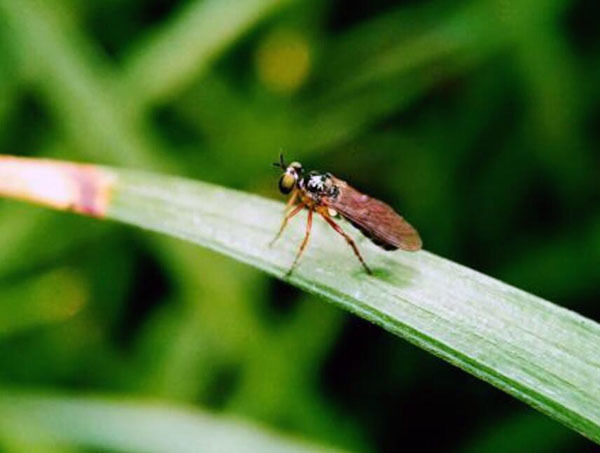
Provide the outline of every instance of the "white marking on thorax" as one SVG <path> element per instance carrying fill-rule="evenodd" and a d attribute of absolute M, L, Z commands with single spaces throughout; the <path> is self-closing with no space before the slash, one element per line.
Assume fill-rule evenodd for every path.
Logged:
<path fill-rule="evenodd" d="M 308 184 L 311 186 L 315 187 L 319 190 L 324 190 L 325 186 L 325 184 L 323 180 L 322 181 L 322 176 L 318 175 L 313 175 L 315 176 L 311 176 Z"/>

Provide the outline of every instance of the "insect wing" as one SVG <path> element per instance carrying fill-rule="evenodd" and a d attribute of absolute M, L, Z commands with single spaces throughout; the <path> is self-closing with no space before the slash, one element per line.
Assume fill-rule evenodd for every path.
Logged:
<path fill-rule="evenodd" d="M 398 248 L 409 251 L 416 251 L 422 249 L 422 241 L 417 231 L 388 205 L 383 202 L 362 193 L 353 188 L 344 181 L 337 178 L 332 178 L 339 189 L 338 197 L 324 199 L 325 204 L 338 212 L 376 244 L 387 250 L 394 250 Z"/>

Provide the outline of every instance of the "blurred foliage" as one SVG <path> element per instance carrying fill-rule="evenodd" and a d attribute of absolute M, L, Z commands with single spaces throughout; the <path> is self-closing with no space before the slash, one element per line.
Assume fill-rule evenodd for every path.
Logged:
<path fill-rule="evenodd" d="M 427 248 L 599 320 L 600 211 L 597 185 L 600 108 L 600 5 L 592 0 L 353 1 L 315 0 L 205 0 L 169 2 L 158 0 L 0 0 L 0 153 L 54 157 L 113 164 L 185 175 L 275 197 L 277 176 L 269 166 L 280 151 L 310 167 L 326 169 L 396 206 L 420 229 Z M 357 451 L 394 451 L 408 446 L 471 451 L 506 451 L 507 445 L 535 451 L 587 450 L 588 442 L 488 386 L 369 325 L 232 260 L 165 238 L 4 201 L 0 203 L 0 386 L 11 386 L 149 397 L 250 418 L 319 443 Z"/>

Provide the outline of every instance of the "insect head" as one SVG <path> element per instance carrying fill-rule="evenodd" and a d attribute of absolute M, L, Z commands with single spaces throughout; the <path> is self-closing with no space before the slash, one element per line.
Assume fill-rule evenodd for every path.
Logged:
<path fill-rule="evenodd" d="M 280 162 L 272 164 L 277 167 L 282 169 L 284 172 L 279 181 L 279 190 L 284 194 L 288 194 L 297 186 L 298 180 L 302 177 L 303 169 L 302 165 L 298 162 L 293 162 L 288 165 L 285 164 L 282 153 L 280 156 Z"/>

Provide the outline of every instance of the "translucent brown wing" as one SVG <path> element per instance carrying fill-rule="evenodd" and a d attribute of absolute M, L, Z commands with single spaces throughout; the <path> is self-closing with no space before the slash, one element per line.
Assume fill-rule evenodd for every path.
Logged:
<path fill-rule="evenodd" d="M 324 198 L 322 202 L 338 212 L 373 242 L 386 250 L 395 250 L 399 248 L 408 251 L 416 251 L 422 249 L 422 241 L 417 231 L 388 205 L 381 201 L 361 193 L 342 180 L 333 177 L 333 182 L 339 189 L 339 195 L 334 198 Z"/>

